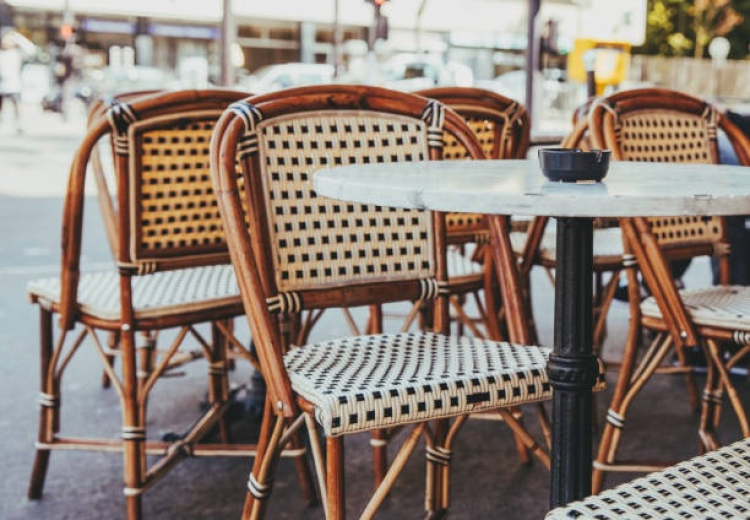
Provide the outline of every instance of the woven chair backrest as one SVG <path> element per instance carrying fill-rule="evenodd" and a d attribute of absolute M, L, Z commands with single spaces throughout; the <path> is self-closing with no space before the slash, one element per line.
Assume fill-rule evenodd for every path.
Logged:
<path fill-rule="evenodd" d="M 441 102 L 461 115 L 480 143 L 485 157 L 489 159 L 516 159 L 525 158 L 528 152 L 530 139 L 530 123 L 528 112 L 519 102 L 488 90 L 469 87 L 438 87 L 417 92 L 418 94 Z M 463 213 L 450 213 L 447 217 L 448 233 L 453 241 L 461 242 L 464 238 L 477 242 L 488 241 L 488 236 L 486 220 L 483 214 Z M 464 145 L 451 134 L 445 133 L 444 138 L 443 160 L 461 160 L 471 156 Z"/>
<path fill-rule="evenodd" d="M 229 104 L 243 97 L 248 93 L 226 91 L 199 92 L 197 98 L 184 103 L 175 102 L 175 93 L 162 93 L 127 101 L 115 101 L 107 110 L 106 115 L 112 128 L 115 162 L 118 181 L 118 225 L 119 263 L 141 274 L 161 270 L 228 262 L 228 254 L 220 217 L 210 178 L 210 140 L 216 122 Z"/>
<path fill-rule="evenodd" d="M 96 183 L 98 200 L 110 249 L 114 258 L 118 258 L 118 246 L 119 242 L 117 230 L 116 183 L 112 158 L 114 154 L 112 134 L 107 134 L 92 152 L 90 165 L 94 179 Z M 109 107 L 120 102 L 129 102 L 135 99 L 142 98 L 159 93 L 157 90 L 138 90 L 140 91 L 123 92 L 109 97 L 96 99 L 89 107 L 87 121 L 87 127 L 106 114 Z"/>
<path fill-rule="evenodd" d="M 257 127 L 265 202 L 268 218 L 268 232 L 277 287 L 281 291 L 305 290 L 327 284 L 342 284 L 415 278 L 431 278 L 436 275 L 432 254 L 434 238 L 429 213 L 343 202 L 317 196 L 313 190 L 312 175 L 316 170 L 328 166 L 358 163 L 378 163 L 390 161 L 424 161 L 428 159 L 427 126 L 424 121 L 395 114 L 349 110 L 345 111 L 314 111 L 283 116 L 260 122 Z"/>
<path fill-rule="evenodd" d="M 593 105 L 588 118 L 592 138 L 598 147 L 612 149 L 614 160 L 657 162 L 718 163 L 717 133 L 719 122 L 719 114 L 716 108 L 702 100 L 677 92 L 658 89 L 644 89 L 635 91 L 627 91 L 597 100 Z M 719 217 L 694 217 L 686 216 L 649 218 L 649 222 L 660 246 L 668 248 L 690 247 L 702 244 L 716 244 L 725 240 L 724 219 Z"/>
<path fill-rule="evenodd" d="M 481 149 L 459 116 L 437 103 L 414 95 L 373 87 L 339 85 L 299 88 L 247 99 L 232 105 L 219 122 L 213 137 L 213 156 L 221 158 L 212 169 L 233 262 L 254 336 L 268 339 L 258 343 L 264 374 L 270 374 L 274 398 L 292 402 L 283 369 L 267 344 L 280 341 L 272 314 L 299 311 L 303 309 L 347 306 L 436 297 L 442 294 L 448 274 L 442 242 L 446 233 L 440 214 L 358 204 L 321 197 L 315 194 L 312 181 L 317 169 L 342 165 L 440 159 L 443 129 L 458 131 L 475 157 L 481 157 Z M 249 215 L 245 214 L 237 184 L 236 157 L 240 158 L 247 188 Z M 447 325 L 447 305 L 441 300 L 442 320 Z M 250 221 L 250 234 L 243 221 L 247 216 Z"/>
<path fill-rule="evenodd" d="M 683 162 L 718 163 L 717 130 L 725 131 L 743 163 L 747 164 L 750 147 L 746 138 L 713 107 L 704 101 L 678 92 L 658 89 L 645 89 L 618 93 L 595 102 L 589 114 L 589 123 L 592 139 L 598 147 L 613 149 L 613 159 L 661 162 Z M 697 345 L 697 337 L 689 314 L 683 304 L 671 275 L 668 259 L 711 254 L 719 257 L 721 277 L 725 282 L 728 274 L 727 254 L 729 250 L 725 240 L 724 217 L 703 217 L 682 216 L 627 219 L 624 235 L 637 257 L 642 272 L 673 334 L 675 345 Z M 710 183 L 710 174 L 705 180 Z"/>

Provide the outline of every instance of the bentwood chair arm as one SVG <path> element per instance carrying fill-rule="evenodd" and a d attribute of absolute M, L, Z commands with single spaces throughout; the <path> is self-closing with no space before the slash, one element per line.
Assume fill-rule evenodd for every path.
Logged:
<path fill-rule="evenodd" d="M 678 348 L 685 345 L 694 346 L 699 344 L 697 333 L 680 297 L 676 286 L 665 262 L 650 262 L 647 258 L 653 258 L 661 254 L 660 246 L 649 225 L 644 217 L 626 219 L 626 229 L 625 233 L 629 242 L 632 246 L 642 272 L 648 286 L 652 289 L 654 296 L 660 303 L 661 308 L 670 310 L 664 313 L 665 322 L 671 330 L 675 343 Z M 658 283 L 658 280 L 669 281 L 665 283 Z"/>
<path fill-rule="evenodd" d="M 84 207 L 86 174 L 90 156 L 97 143 L 110 129 L 106 118 L 101 117 L 92 125 L 76 153 L 71 167 L 63 213 L 62 242 L 62 268 L 60 312 L 60 322 L 62 330 L 68 330 L 74 327 L 76 309 L 76 301 L 82 238 L 82 228 Z"/>
<path fill-rule="evenodd" d="M 500 280 L 500 288 L 503 302 L 505 306 L 509 340 L 514 343 L 527 345 L 531 343 L 531 336 L 528 325 L 527 309 L 521 298 L 522 288 L 519 282 L 518 269 L 509 236 L 508 221 L 505 216 L 493 215 L 487 218 L 493 245 L 490 249 L 493 259 L 494 266 Z"/>
<path fill-rule="evenodd" d="M 235 268 L 235 274 L 246 309 L 258 310 L 247 314 L 253 330 L 257 347 L 267 351 L 259 357 L 270 400 L 277 415 L 292 418 L 297 414 L 297 407 L 289 381 L 283 373 L 282 348 L 279 338 L 273 331 L 278 328 L 278 324 L 272 323 L 270 315 L 259 308 L 267 300 L 250 241 L 240 241 L 235 248 L 230 248 L 232 264 L 243 268 Z M 247 227 L 243 216 L 238 208 L 242 208 L 236 176 L 236 157 L 234 151 L 243 128 L 241 120 L 230 112 L 225 112 L 217 123 L 212 137 L 224 136 L 221 143 L 212 142 L 213 156 L 218 157 L 218 161 L 212 161 L 211 170 L 215 192 L 221 212 L 226 235 L 242 236 Z M 277 358 L 275 364 L 267 361 L 272 357 Z"/>
<path fill-rule="evenodd" d="M 584 117 L 579 119 L 578 119 L 574 125 L 573 129 L 563 140 L 560 146 L 563 148 L 580 148 L 585 134 L 588 128 L 588 120 Z"/>

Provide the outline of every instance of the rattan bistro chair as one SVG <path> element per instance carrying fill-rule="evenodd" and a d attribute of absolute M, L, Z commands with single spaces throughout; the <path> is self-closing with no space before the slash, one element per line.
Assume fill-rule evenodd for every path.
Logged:
<path fill-rule="evenodd" d="M 728 367 L 750 349 L 750 289 L 730 285 L 728 255 L 730 251 L 726 242 L 724 217 L 659 217 L 621 220 L 621 227 L 631 260 L 627 269 L 631 318 L 631 324 L 616 389 L 608 413 L 594 472 L 594 491 L 598 490 L 607 471 L 648 471 L 663 466 L 663 463 L 634 463 L 617 459 L 617 449 L 622 436 L 628 410 L 635 396 L 650 377 L 657 372 L 682 372 L 692 378 L 692 368 L 686 362 L 685 350 L 690 347 L 704 347 L 709 363 L 709 374 L 702 407 L 700 437 L 705 449 L 714 449 L 718 443 L 715 433 L 722 395 L 726 393 L 739 419 L 744 436 L 750 434 L 745 413 L 728 376 Z M 704 101 L 678 92 L 656 89 L 620 92 L 595 103 L 589 115 L 590 132 L 595 146 L 612 149 L 613 159 L 670 162 L 718 163 L 717 131 L 725 131 L 742 165 L 750 165 L 750 141 L 712 106 Z M 701 290 L 678 291 L 672 278 L 669 261 L 704 255 L 718 257 L 721 286 Z M 658 333 L 639 361 L 638 352 L 641 325 Z M 679 367 L 660 367 L 661 362 L 673 347 L 681 363 Z M 641 302 L 636 266 L 653 295 Z M 728 344 L 740 349 L 728 362 L 722 358 Z"/>
<path fill-rule="evenodd" d="M 465 326 L 477 337 L 500 338 L 498 318 L 499 305 L 495 300 L 495 291 L 489 292 L 495 284 L 485 277 L 494 273 L 490 257 L 484 255 L 485 247 L 489 242 L 489 231 L 484 214 L 449 213 L 447 217 L 448 263 L 449 286 L 451 291 L 450 302 L 461 335 Z M 530 123 L 527 111 L 520 103 L 496 93 L 482 89 L 467 87 L 438 87 L 417 92 L 417 94 L 443 103 L 458 113 L 472 130 L 481 146 L 485 157 L 489 159 L 517 159 L 525 157 L 528 151 L 530 136 Z M 450 134 L 444 136 L 443 160 L 462 160 L 470 157 L 468 150 Z M 478 317 L 472 317 L 464 310 L 464 303 L 468 295 L 472 296 L 478 312 Z M 477 322 L 484 324 L 484 332 L 475 326 Z M 479 296 L 488 285 L 484 300 Z"/>
<path fill-rule="evenodd" d="M 254 445 L 198 444 L 217 424 L 225 440 L 227 436 L 224 413 L 230 402 L 226 355 L 229 345 L 237 343 L 228 321 L 244 313 L 239 291 L 229 257 L 209 176 L 210 136 L 222 110 L 248 93 L 225 90 L 169 92 L 113 104 L 100 117 L 93 119 L 73 160 L 63 214 L 61 277 L 32 281 L 27 289 L 33 302 L 39 305 L 41 316 L 41 407 L 37 449 L 28 495 L 40 499 L 51 449 L 72 449 L 122 451 L 124 455 L 124 489 L 129 520 L 141 518 L 141 494 L 184 457 L 234 452 L 244 456 L 253 453 Z M 122 440 L 69 437 L 61 434 L 62 377 L 68 362 L 87 338 L 93 344 L 120 398 L 122 410 Z M 149 393 L 188 336 L 197 342 L 209 366 L 209 409 L 174 443 L 146 440 L 146 412 Z M 113 137 L 117 195 L 117 270 L 79 273 L 79 265 L 83 233 L 84 185 L 92 151 L 110 132 Z M 108 357 L 113 354 L 98 338 L 101 332 L 118 333 L 121 368 L 118 375 Z M 163 354 L 156 355 L 154 334 L 166 329 L 176 329 L 176 335 Z M 196 324 L 211 323 L 211 338 L 204 338 Z M 314 497 L 310 478 L 302 479 L 309 498 Z M 53 315 L 59 315 L 58 339 L 54 339 Z M 147 468 L 146 452 L 161 458 Z M 303 454 L 296 458 L 303 476 L 306 466 Z M 144 344 L 136 346 L 141 333 Z"/>
<path fill-rule="evenodd" d="M 448 325 L 445 225 L 442 214 L 363 205 L 315 196 L 311 179 L 319 168 L 343 164 L 440 159 L 445 131 L 456 136 L 477 159 L 483 153 L 462 118 L 439 103 L 411 94 L 364 86 L 316 86 L 250 98 L 233 105 L 218 122 L 213 138 L 213 178 L 233 263 L 273 407 L 266 407 L 273 426 L 263 431 L 249 483 L 244 518 L 261 518 L 270 495 L 277 455 L 291 434 L 306 424 L 329 519 L 345 517 L 343 440 L 346 435 L 375 429 L 414 425 L 362 517 L 369 519 L 384 498 L 421 436 L 427 445 L 427 509 L 437 514 L 449 507 L 448 476 L 452 441 L 468 412 L 545 400 L 551 395 L 545 368 L 548 349 L 442 335 Z M 306 309 L 412 301 L 426 298 L 435 299 L 435 332 L 390 334 L 347 337 L 294 348 L 285 353 L 278 323 L 281 315 Z M 319 449 L 318 426 L 326 435 L 326 462 Z M 446 433 L 443 426 L 450 417 L 458 417 Z M 238 179 L 244 180 L 246 197 L 241 194 Z M 434 429 L 427 422 L 439 419 L 441 424 Z"/>
<path fill-rule="evenodd" d="M 487 216 L 481 214 L 459 213 L 448 213 L 446 217 L 448 273 L 452 321 L 458 322 L 457 332 L 462 335 L 466 327 L 475 337 L 488 337 L 495 340 L 506 339 L 509 331 L 503 324 L 505 311 L 502 307 L 502 299 L 498 290 L 496 272 L 491 254 L 486 254 L 491 239 Z M 489 159 L 519 159 L 527 156 L 530 139 L 530 123 L 528 112 L 519 102 L 488 90 L 470 87 L 438 87 L 420 91 L 416 93 L 443 103 L 458 113 L 471 129 L 481 146 L 485 157 Z M 447 132 L 444 137 L 443 160 L 463 160 L 471 157 L 469 152 L 462 143 Z M 511 339 L 526 344 L 537 342 L 529 305 L 525 310 L 529 325 L 524 335 Z M 530 462 L 529 454 L 521 437 L 516 434 L 519 455 L 523 463 Z M 479 316 L 471 316 L 464 308 L 469 294 L 473 300 Z M 544 429 L 548 433 L 548 421 L 543 406 L 539 405 L 540 419 Z M 519 284 L 524 302 L 528 302 L 528 284 Z M 516 415 L 519 428 L 522 424 L 520 411 Z M 491 418 L 496 413 L 484 413 L 481 418 Z M 520 227 L 511 220 L 511 227 Z M 482 331 L 477 326 L 477 322 L 484 326 Z"/>

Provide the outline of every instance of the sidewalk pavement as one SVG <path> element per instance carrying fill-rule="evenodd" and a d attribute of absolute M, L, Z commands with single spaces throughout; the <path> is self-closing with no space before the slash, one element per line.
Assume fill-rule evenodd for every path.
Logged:
<path fill-rule="evenodd" d="M 37 197 L 64 196 L 68 173 L 73 153 L 84 135 L 86 122 L 83 112 L 73 112 L 65 122 L 60 114 L 42 111 L 39 105 L 26 103 L 21 105 L 21 133 L 17 132 L 11 115 L 8 110 L 0 114 L 0 194 L 22 197 Z M 91 187 L 86 186 L 90 193 L 94 193 Z"/>

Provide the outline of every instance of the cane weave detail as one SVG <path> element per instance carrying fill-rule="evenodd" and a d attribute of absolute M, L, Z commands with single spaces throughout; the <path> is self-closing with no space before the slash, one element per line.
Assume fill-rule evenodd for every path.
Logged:
<path fill-rule="evenodd" d="M 189 121 L 180 122 L 179 118 L 171 117 L 155 125 L 152 120 L 142 127 L 138 122 L 131 126 L 134 137 L 131 141 L 131 186 L 134 191 L 132 200 L 135 205 L 132 215 L 135 242 L 131 253 L 134 259 L 139 259 L 145 255 L 152 257 L 167 255 L 174 256 L 175 251 L 191 251 L 202 250 L 208 252 L 222 251 L 226 249 L 219 211 L 210 178 L 210 141 L 215 122 L 222 113 L 207 112 L 199 116 L 193 115 Z"/>
<path fill-rule="evenodd" d="M 750 331 L 750 286 L 718 286 L 703 289 L 683 290 L 679 292 L 685 307 L 694 322 L 699 325 L 716 327 L 742 331 Z M 641 309 L 644 316 L 662 318 L 662 313 L 653 297 L 649 297 L 642 302 Z"/>
<path fill-rule="evenodd" d="M 709 519 L 750 519 L 750 438 L 735 443 L 641 478 L 549 512 L 546 520 L 581 519 L 612 520 L 629 519 L 671 520 L 682 519 L 704 520 Z"/>
<path fill-rule="evenodd" d="M 132 277 L 133 304 L 136 320 L 160 316 L 168 312 L 187 312 L 213 308 L 222 304 L 241 304 L 240 294 L 231 264 L 159 272 L 149 275 Z M 120 303 L 120 275 L 115 271 L 82 273 L 79 281 L 78 292 L 78 305 L 83 313 L 98 318 L 108 320 L 119 320 L 121 316 Z M 28 284 L 27 291 L 30 295 L 57 304 L 60 300 L 60 279 L 55 277 L 33 281 Z"/>
<path fill-rule="evenodd" d="M 461 115 L 463 119 L 471 129 L 480 144 L 485 157 L 494 158 L 497 153 L 496 146 L 500 146 L 499 150 L 503 150 L 508 146 L 507 137 L 511 135 L 508 131 L 508 124 L 504 115 L 499 115 L 494 111 L 491 118 L 483 118 L 476 116 Z M 466 226 L 482 226 L 486 227 L 485 218 L 482 214 L 460 213 L 449 213 L 446 218 L 448 232 L 452 233 Z M 443 150 L 443 160 L 461 160 L 470 158 L 469 152 L 458 140 L 454 135 L 445 132 L 443 136 L 444 145 Z M 461 106 L 453 106 L 453 108 L 461 113 Z M 489 235 L 486 231 L 484 235 L 488 241 Z M 502 123 L 497 123 L 498 118 Z M 498 133 L 503 134 L 498 138 Z"/>
<path fill-rule="evenodd" d="M 449 416 L 498 407 L 544 400 L 550 397 L 551 389 L 545 368 L 550 349 L 541 347 L 525 347 L 465 337 L 452 337 L 433 334 L 399 334 L 352 337 L 307 346 L 290 351 L 284 358 L 293 389 L 316 406 L 315 416 L 327 435 L 336 435 Z"/>
<path fill-rule="evenodd" d="M 675 217 L 649 217 L 648 221 L 654 235 L 661 246 L 687 245 L 693 243 L 709 243 L 721 241 L 723 234 L 723 225 L 721 217 L 697 216 L 677 216 Z"/>
<path fill-rule="evenodd" d="M 711 131 L 711 120 L 705 117 L 668 110 L 649 109 L 630 112 L 619 116 L 620 132 L 619 144 L 623 160 L 637 161 L 709 163 L 713 162 L 709 145 L 712 133 L 716 139 L 715 125 Z"/>
<path fill-rule="evenodd" d="M 488 158 L 492 158 L 497 140 L 496 136 L 498 124 L 494 120 L 463 115 L 462 117 L 474 134 L 481 145 L 484 155 Z M 470 155 L 467 149 L 460 143 L 456 137 L 448 133 L 444 133 L 443 139 L 444 143 L 443 158 L 447 160 L 470 159 Z"/>
<path fill-rule="evenodd" d="M 258 124 L 260 159 L 267 172 L 263 179 L 269 222 L 277 287 L 281 292 L 318 287 L 322 284 L 355 283 L 383 280 L 430 278 L 434 276 L 431 254 L 433 239 L 429 215 L 423 212 L 358 204 L 317 197 L 313 190 L 312 176 L 319 168 L 348 164 L 427 160 L 428 154 L 425 122 L 390 114 L 386 115 L 360 111 L 328 111 L 276 118 Z"/>

